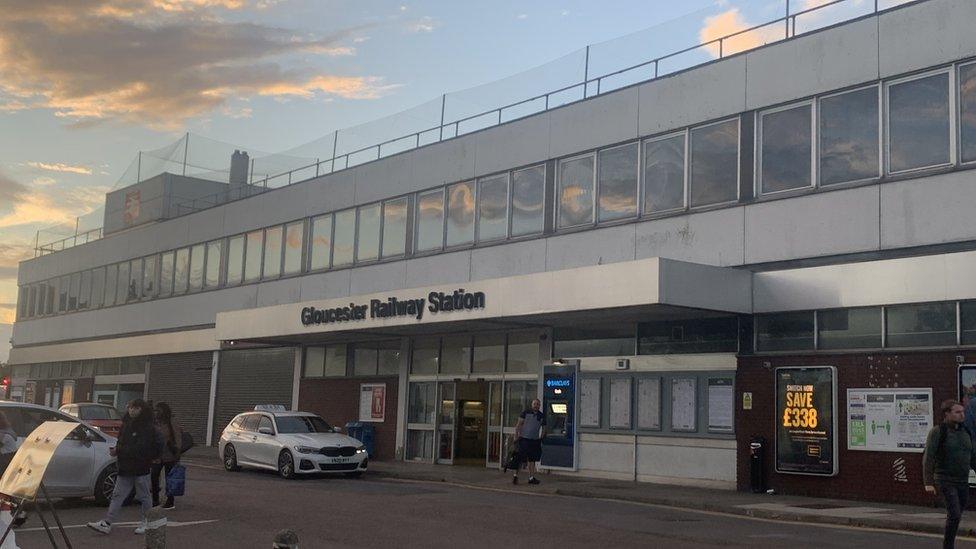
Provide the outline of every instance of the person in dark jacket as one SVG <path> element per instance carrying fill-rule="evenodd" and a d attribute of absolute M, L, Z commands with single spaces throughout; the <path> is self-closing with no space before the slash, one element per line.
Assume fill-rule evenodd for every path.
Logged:
<path fill-rule="evenodd" d="M 159 494 L 161 486 L 160 479 L 163 470 L 167 476 L 172 469 L 179 461 L 181 453 L 180 448 L 182 441 L 182 430 L 180 426 L 173 418 L 171 409 L 166 402 L 160 402 L 155 405 L 155 425 L 163 443 L 160 456 L 152 465 L 151 476 L 153 506 L 157 506 L 159 502 Z M 174 497 L 167 492 L 167 498 L 162 509 L 175 509 Z"/>
<path fill-rule="evenodd" d="M 947 514 L 944 537 L 944 548 L 953 548 L 962 512 L 967 506 L 969 495 L 968 479 L 970 470 L 976 470 L 976 454 L 972 437 L 963 424 L 965 417 L 964 407 L 958 401 L 948 400 L 942 404 L 943 423 L 934 427 L 928 433 L 923 460 L 923 479 L 926 491 L 931 494 L 940 493 L 945 501 Z"/>
<path fill-rule="evenodd" d="M 116 447 L 109 451 L 118 458 L 118 474 L 107 516 L 99 522 L 89 522 L 87 526 L 101 533 L 109 534 L 121 508 L 125 500 L 134 487 L 136 492 L 136 499 L 140 501 L 142 522 L 134 532 L 141 535 L 145 532 L 147 512 L 151 509 L 150 486 L 150 472 L 153 461 L 157 459 L 160 453 L 160 439 L 154 425 L 152 409 L 141 398 L 129 401 Z"/>

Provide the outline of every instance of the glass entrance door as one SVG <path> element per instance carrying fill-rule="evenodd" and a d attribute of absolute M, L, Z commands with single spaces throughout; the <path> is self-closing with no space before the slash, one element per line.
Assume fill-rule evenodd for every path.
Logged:
<path fill-rule="evenodd" d="M 502 426 L 502 408 L 503 404 L 502 395 L 502 381 L 493 381 L 489 383 L 488 399 L 488 424 L 486 458 L 486 467 L 491 468 L 500 468 L 501 464 Z"/>
<path fill-rule="evenodd" d="M 437 463 L 452 464 L 454 459 L 455 449 L 455 428 L 457 421 L 456 382 L 438 382 L 439 406 L 437 424 Z"/>
<path fill-rule="evenodd" d="M 514 428 L 522 412 L 530 408 L 532 400 L 538 398 L 538 381 L 504 381 L 504 400 L 503 415 L 504 423 L 502 427 L 502 456 L 507 456 L 511 448 L 511 443 L 515 433 Z"/>

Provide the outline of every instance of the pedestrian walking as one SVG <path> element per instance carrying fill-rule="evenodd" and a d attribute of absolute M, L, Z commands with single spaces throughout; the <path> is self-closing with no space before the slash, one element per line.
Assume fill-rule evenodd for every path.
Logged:
<path fill-rule="evenodd" d="M 174 420 L 171 409 L 167 403 L 161 401 L 155 405 L 155 426 L 162 440 L 163 444 L 159 458 L 153 464 L 151 470 L 151 483 L 153 507 L 159 506 L 160 477 L 163 476 L 163 487 L 166 487 L 165 480 L 178 462 L 181 456 L 182 430 L 180 425 Z M 162 508 L 168 510 L 175 509 L 175 496 L 167 491 L 167 497 Z"/>
<path fill-rule="evenodd" d="M 923 461 L 923 478 L 926 492 L 933 494 L 940 493 L 945 502 L 947 516 L 946 520 L 943 547 L 947 549 L 953 548 L 962 513 L 968 503 L 969 495 L 968 479 L 970 470 L 976 470 L 976 457 L 972 435 L 964 425 L 965 413 L 962 404 L 954 400 L 947 400 L 941 405 L 942 423 L 929 431 L 926 442 Z"/>
<path fill-rule="evenodd" d="M 534 399 L 531 403 L 531 408 L 520 413 L 518 422 L 515 427 L 515 435 L 519 450 L 521 461 L 527 464 L 529 472 L 528 484 L 540 484 L 539 480 L 535 478 L 536 464 L 541 459 L 541 441 L 544 434 L 546 422 L 544 414 L 540 411 L 541 403 L 539 399 Z M 518 474 L 519 470 L 517 466 L 514 470 L 513 484 L 518 484 Z"/>
<path fill-rule="evenodd" d="M 118 474 L 109 508 L 106 517 L 100 521 L 87 523 L 87 526 L 103 534 L 109 534 L 123 504 L 130 492 L 135 488 L 136 498 L 141 504 L 141 523 L 135 530 L 135 534 L 144 534 L 146 529 L 146 514 L 151 509 L 150 484 L 150 473 L 153 462 L 159 457 L 161 440 L 154 426 L 152 410 L 143 399 L 135 399 L 128 403 L 126 413 L 116 447 L 110 449 L 111 454 L 118 457 Z"/>

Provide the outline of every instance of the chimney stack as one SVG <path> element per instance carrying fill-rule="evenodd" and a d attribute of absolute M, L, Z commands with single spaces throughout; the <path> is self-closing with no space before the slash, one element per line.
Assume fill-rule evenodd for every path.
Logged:
<path fill-rule="evenodd" d="M 231 186 L 242 186 L 248 184 L 249 156 L 246 151 L 242 152 L 235 149 L 231 159 L 229 182 Z"/>

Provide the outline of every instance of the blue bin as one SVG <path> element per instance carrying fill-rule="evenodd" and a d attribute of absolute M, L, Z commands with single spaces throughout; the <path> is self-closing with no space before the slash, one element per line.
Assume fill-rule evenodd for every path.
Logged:
<path fill-rule="evenodd" d="M 362 442 L 366 449 L 368 457 L 372 458 L 374 456 L 375 444 L 375 427 L 367 422 L 353 421 L 347 423 L 345 427 L 347 435 Z"/>

